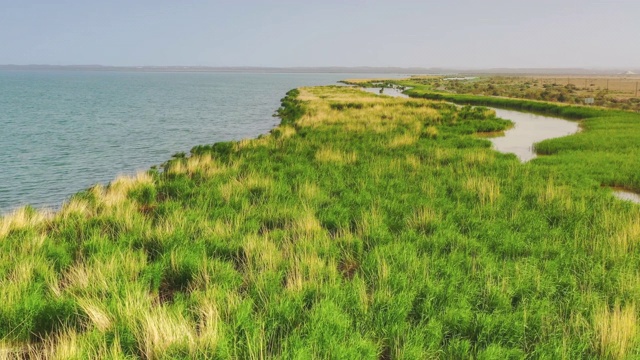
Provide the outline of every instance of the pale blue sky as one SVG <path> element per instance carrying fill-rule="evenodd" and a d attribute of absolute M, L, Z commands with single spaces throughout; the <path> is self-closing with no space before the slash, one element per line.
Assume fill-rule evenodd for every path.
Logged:
<path fill-rule="evenodd" d="M 477 68 L 500 67 L 619 67 L 640 68 L 640 0 L 597 1 L 593 0 L 510 0 L 366 1 L 362 0 L 286 1 L 219 1 L 115 0 L 111 1 L 65 0 L 58 1 L 0 0 L 0 64 L 92 64 L 126 66 L 156 65 L 233 66 L 400 66 Z"/>

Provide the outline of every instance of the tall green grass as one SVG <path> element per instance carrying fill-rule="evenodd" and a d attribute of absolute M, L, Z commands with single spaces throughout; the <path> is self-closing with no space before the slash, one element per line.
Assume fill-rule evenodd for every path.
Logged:
<path fill-rule="evenodd" d="M 1 219 L 0 228 L 0 358 L 48 358 L 55 359 L 120 358 L 362 359 L 631 358 L 639 356 L 636 301 L 640 296 L 640 207 L 614 199 L 594 184 L 593 173 L 570 174 L 564 167 L 563 152 L 523 165 L 514 156 L 493 151 L 488 141 L 472 136 L 474 132 L 504 129 L 510 124 L 488 111 L 454 106 L 422 99 L 392 99 L 341 87 L 317 87 L 294 90 L 281 102 L 282 125 L 257 139 L 195 147 L 189 156 L 175 156 L 157 170 L 82 191 L 54 214 L 42 214 L 28 207 Z M 619 132 L 631 132 L 622 122 Z"/>

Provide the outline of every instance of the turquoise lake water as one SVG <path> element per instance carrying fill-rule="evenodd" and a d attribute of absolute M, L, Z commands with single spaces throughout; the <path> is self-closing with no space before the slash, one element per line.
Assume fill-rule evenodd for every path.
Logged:
<path fill-rule="evenodd" d="M 300 86 L 335 84 L 338 80 L 349 78 L 391 77 L 390 75 L 358 74 L 155 73 L 135 72 L 13 71 L 0 71 L 0 214 L 28 204 L 38 208 L 57 208 L 74 193 L 98 183 L 106 183 L 120 174 L 132 174 L 163 162 L 178 152 L 187 152 L 195 145 L 253 137 L 268 132 L 280 121 L 272 116 L 287 91 Z"/>

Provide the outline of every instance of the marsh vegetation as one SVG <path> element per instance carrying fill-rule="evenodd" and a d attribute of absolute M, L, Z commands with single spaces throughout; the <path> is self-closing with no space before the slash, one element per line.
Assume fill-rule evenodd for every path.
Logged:
<path fill-rule="evenodd" d="M 614 199 L 602 183 L 640 190 L 638 142 L 640 127 L 637 114 L 512 102 L 507 105 L 583 118 L 585 131 L 569 137 L 545 141 L 536 147 L 545 156 L 522 165 L 514 155 L 497 153 L 478 133 L 502 131 L 510 124 L 483 107 L 460 107 L 423 97 L 441 97 L 419 87 L 409 92 L 416 100 L 384 97 L 345 87 L 313 87 L 290 91 L 282 103 L 280 127 L 256 139 L 194 147 L 189 155 L 178 154 L 158 169 L 81 191 L 55 214 L 44 214 L 25 207 L 0 221 L 0 358 L 84 359 L 88 358 L 391 359 L 632 358 L 638 356 L 638 303 L 640 286 L 640 206 Z M 483 98 L 449 96 L 446 100 L 483 105 Z"/>
<path fill-rule="evenodd" d="M 436 90 L 447 92 L 488 96 L 497 96 L 546 101 L 553 101 L 571 104 L 585 104 L 585 99 L 593 98 L 593 105 L 625 110 L 640 111 L 640 77 L 618 76 L 583 77 L 572 75 L 562 76 L 558 75 L 554 77 L 548 76 L 489 76 L 470 78 L 449 79 L 442 77 L 417 77 L 412 80 L 418 83 L 427 85 Z"/>

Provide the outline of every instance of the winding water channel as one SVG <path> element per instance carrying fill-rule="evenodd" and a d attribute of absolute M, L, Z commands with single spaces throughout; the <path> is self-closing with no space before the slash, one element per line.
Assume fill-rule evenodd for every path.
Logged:
<path fill-rule="evenodd" d="M 537 156 L 534 149 L 534 144 L 543 140 L 561 137 L 573 134 L 579 131 L 579 124 L 576 122 L 552 117 L 537 115 L 530 113 L 494 108 L 489 108 L 496 112 L 496 116 L 500 118 L 509 120 L 513 122 L 514 126 L 504 132 L 504 136 L 493 137 L 488 139 L 494 144 L 494 148 L 499 151 L 505 153 L 513 153 L 523 162 L 529 161 Z"/>
<path fill-rule="evenodd" d="M 534 145 L 543 140 L 561 137 L 576 133 L 580 130 L 578 122 L 565 120 L 560 118 L 540 115 L 524 112 L 488 107 L 496 112 L 496 116 L 500 118 L 509 120 L 513 122 L 513 127 L 505 131 L 503 135 L 488 138 L 493 144 L 495 150 L 505 153 L 514 153 L 522 162 L 526 162 L 536 157 Z M 640 195 L 626 190 L 613 188 L 613 193 L 619 199 L 636 203 L 640 203 Z M 380 88 L 365 88 L 364 90 L 368 92 L 396 97 L 401 97 L 406 98 L 409 97 L 397 89 L 385 88 L 381 94 Z"/>
<path fill-rule="evenodd" d="M 623 200 L 632 202 L 640 204 L 640 194 L 639 194 L 622 189 L 614 189 L 614 194 L 619 198 Z"/>

